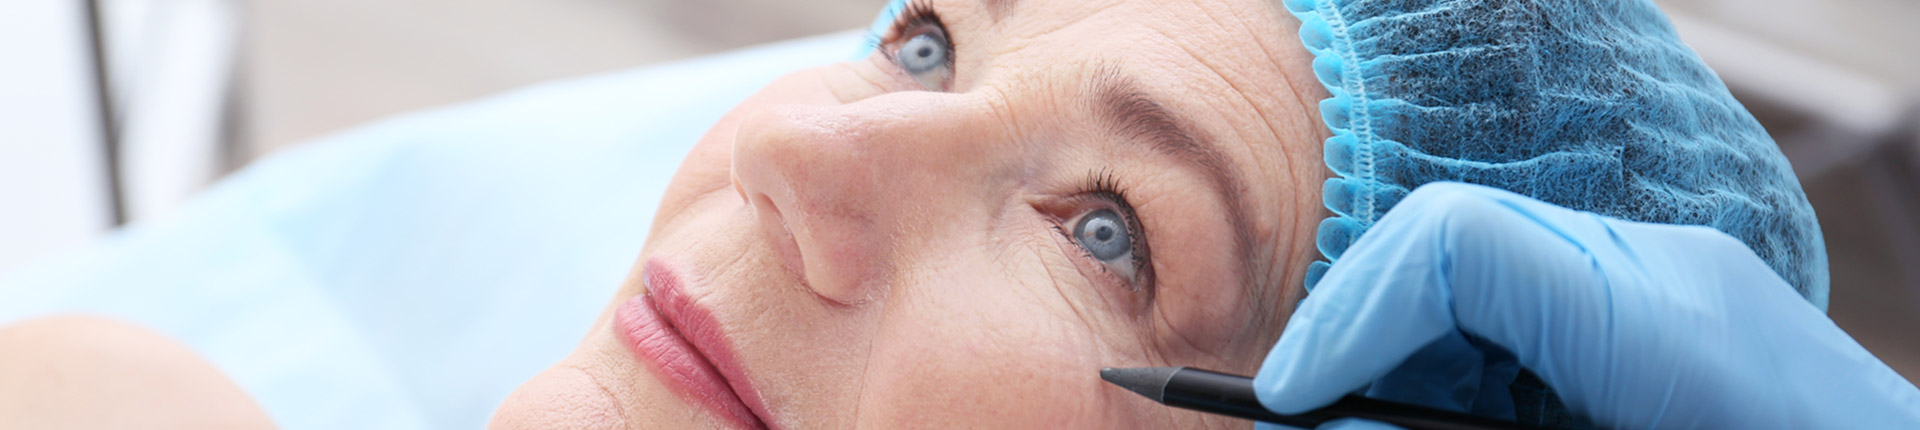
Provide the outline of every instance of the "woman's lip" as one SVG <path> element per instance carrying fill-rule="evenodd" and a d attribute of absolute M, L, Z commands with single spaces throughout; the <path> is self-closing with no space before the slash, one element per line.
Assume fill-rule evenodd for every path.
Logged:
<path fill-rule="evenodd" d="M 623 341 L 638 359 L 651 365 L 677 393 L 742 427 L 766 429 L 765 409 L 751 383 L 745 376 L 717 321 L 710 312 L 687 299 L 681 290 L 683 279 L 664 262 L 654 259 L 647 262 L 642 275 L 649 292 L 630 299 L 617 310 L 614 321 Z"/>

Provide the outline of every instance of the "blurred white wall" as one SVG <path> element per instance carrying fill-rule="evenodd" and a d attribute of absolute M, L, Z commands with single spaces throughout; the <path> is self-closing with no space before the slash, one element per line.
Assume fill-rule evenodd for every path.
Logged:
<path fill-rule="evenodd" d="M 887 0 L 258 0 L 242 2 L 247 26 L 242 57 L 246 74 L 242 100 L 246 107 L 245 160 L 299 141 L 398 113 L 472 99 L 542 81 L 610 71 L 774 41 L 866 26 Z"/>
<path fill-rule="evenodd" d="M 112 224 L 107 190 L 89 40 L 86 36 L 84 10 L 74 1 L 0 1 L 0 110 L 0 270 L 14 267 L 38 256 L 80 246 L 104 231 Z"/>
<path fill-rule="evenodd" d="M 239 32 L 238 10 L 232 0 L 101 0 L 113 89 L 120 119 L 121 184 L 125 214 L 130 222 L 164 214 L 225 173 L 229 104 Z M 38 0 L 45 2 L 81 3 L 74 0 Z"/>
<path fill-rule="evenodd" d="M 610 71 L 754 44 L 863 26 L 885 0 L 780 1 L 563 0 L 98 0 L 118 143 L 119 181 L 110 181 L 86 15 L 87 0 L 0 0 L 0 125 L 0 272 L 91 240 L 111 229 L 116 207 L 129 223 L 161 216 L 231 170 L 260 155 L 301 140 L 408 111 L 460 102 L 543 81 Z M 109 195 L 109 182 L 119 184 L 119 203 Z"/>
<path fill-rule="evenodd" d="M 85 0 L 28 0 L 0 2 L 0 56 L 6 63 L 0 70 L 0 271 L 86 242 L 113 228 L 116 209 L 128 222 L 158 216 L 187 199 L 225 172 L 227 115 L 238 27 L 237 14 L 230 0 L 103 0 L 98 3 L 103 56 L 106 65 L 113 124 L 104 123 L 92 35 Z M 117 134 L 118 181 L 109 180 L 107 136 Z M 118 183 L 118 199 L 109 191 Z"/>

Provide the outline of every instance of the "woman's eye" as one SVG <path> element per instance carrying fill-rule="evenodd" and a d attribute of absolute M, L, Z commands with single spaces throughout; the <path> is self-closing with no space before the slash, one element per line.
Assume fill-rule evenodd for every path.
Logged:
<path fill-rule="evenodd" d="M 1073 227 L 1072 238 L 1093 257 L 1123 278 L 1132 281 L 1136 267 L 1133 258 L 1133 241 L 1125 220 L 1116 211 L 1104 209 L 1083 215 Z"/>
<path fill-rule="evenodd" d="M 892 57 L 900 68 L 905 71 L 926 89 L 935 91 L 942 90 L 948 80 L 952 77 L 951 62 L 951 45 L 943 36 L 935 32 L 931 32 L 917 35 L 900 44 Z"/>

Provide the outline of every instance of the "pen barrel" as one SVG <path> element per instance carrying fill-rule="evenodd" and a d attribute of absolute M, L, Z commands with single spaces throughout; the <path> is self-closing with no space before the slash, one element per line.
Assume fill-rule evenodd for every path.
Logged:
<path fill-rule="evenodd" d="M 1438 409 L 1380 400 L 1352 395 L 1348 395 L 1332 404 L 1313 411 L 1343 417 L 1360 418 L 1383 422 L 1411 430 L 1535 430 L 1539 427 Z"/>
<path fill-rule="evenodd" d="M 1349 395 L 1325 407 L 1295 415 L 1282 415 L 1269 411 L 1259 403 L 1251 379 L 1245 377 L 1183 367 L 1168 379 L 1162 402 L 1166 405 L 1302 428 L 1314 428 L 1325 422 L 1342 418 L 1360 418 L 1383 422 L 1412 430 L 1444 430 L 1531 429 L 1535 427 L 1461 413 Z"/>
<path fill-rule="evenodd" d="M 1282 415 L 1269 411 L 1259 403 L 1251 380 L 1246 377 L 1190 368 L 1179 369 L 1167 380 L 1162 403 L 1171 406 L 1301 428 L 1314 428 L 1323 423 L 1341 417 L 1321 413 L 1317 410 L 1297 415 Z"/>

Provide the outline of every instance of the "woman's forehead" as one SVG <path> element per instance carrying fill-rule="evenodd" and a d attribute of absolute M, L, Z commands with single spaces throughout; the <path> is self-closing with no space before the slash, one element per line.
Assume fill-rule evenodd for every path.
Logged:
<path fill-rule="evenodd" d="M 1016 110 L 1043 110 L 1028 117 L 1085 116 L 1096 120 L 1108 115 L 1099 100 L 1118 76 L 1171 113 L 1190 122 L 1194 132 L 1211 136 L 1231 158 L 1272 157 L 1277 143 L 1313 124 L 1306 121 L 1316 100 L 1305 100 L 1295 90 L 1285 70 L 1298 69 L 1310 74 L 1306 57 L 1292 58 L 1285 42 L 1302 51 L 1297 42 L 1290 42 L 1292 28 L 1265 0 L 1141 1 L 1113 0 L 1070 1 L 1050 0 L 945 0 L 934 3 L 950 26 L 956 49 L 956 91 L 988 85 L 1007 97 Z M 1280 64 L 1291 59 L 1302 64 Z M 1266 176 L 1249 170 L 1251 176 Z"/>

